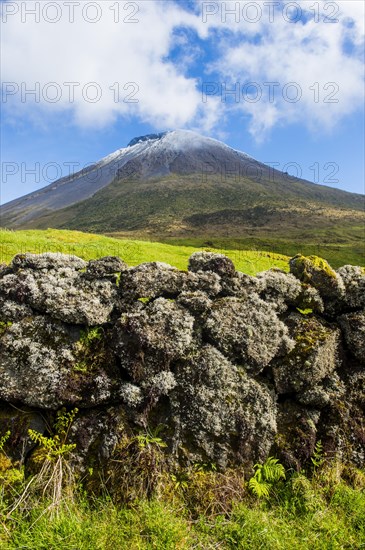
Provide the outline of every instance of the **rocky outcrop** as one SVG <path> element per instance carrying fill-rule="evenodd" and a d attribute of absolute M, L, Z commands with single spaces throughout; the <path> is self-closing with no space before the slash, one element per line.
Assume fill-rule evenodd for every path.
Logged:
<path fill-rule="evenodd" d="M 223 255 L 199 252 L 191 255 L 187 273 L 160 262 L 146 263 L 130 269 L 120 258 L 108 257 L 86 262 L 76 257 L 57 254 L 17 255 L 9 266 L 0 266 L 0 435 L 10 430 L 7 452 L 17 460 L 30 461 L 34 447 L 26 432 L 29 427 L 46 434 L 51 430 L 55 412 L 63 407 L 80 409 L 69 435 L 76 444 L 74 454 L 75 464 L 82 468 L 106 465 L 119 441 L 128 433 L 152 433 L 158 426 L 169 462 L 184 464 L 195 462 L 214 463 L 221 469 L 237 463 L 248 467 L 274 453 L 289 467 L 299 468 L 311 457 L 316 441 L 321 439 L 327 451 L 362 466 L 365 456 L 364 414 L 365 410 L 365 272 L 361 267 L 345 266 L 335 271 L 325 261 L 315 257 L 296 256 L 290 262 L 290 274 L 275 268 L 253 277 L 237 272 L 231 260 Z"/>

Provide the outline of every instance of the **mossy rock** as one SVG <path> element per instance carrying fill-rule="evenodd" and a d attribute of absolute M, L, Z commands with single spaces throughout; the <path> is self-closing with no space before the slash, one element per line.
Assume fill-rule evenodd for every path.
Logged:
<path fill-rule="evenodd" d="M 279 457 L 281 462 L 287 467 L 300 471 L 313 454 L 317 438 L 317 427 L 320 417 L 320 412 L 314 409 L 309 410 L 291 400 L 287 400 L 278 404 L 278 411 L 277 420 L 278 432 L 275 438 L 275 442 L 271 451 L 271 454 Z"/>
<path fill-rule="evenodd" d="M 344 285 L 341 278 L 331 267 L 326 260 L 316 256 L 310 256 L 306 257 L 300 254 L 299 254 L 290 259 L 290 272 L 303 283 L 310 284 L 318 290 L 322 297 L 327 298 L 342 298 L 344 294 Z"/>
<path fill-rule="evenodd" d="M 319 382 L 332 373 L 338 365 L 340 330 L 314 316 L 308 317 L 293 312 L 286 320 L 291 338 L 295 341 L 295 347 L 284 357 L 276 360 L 273 366 L 273 372 L 276 390 L 279 394 L 298 393 L 315 388 Z"/>

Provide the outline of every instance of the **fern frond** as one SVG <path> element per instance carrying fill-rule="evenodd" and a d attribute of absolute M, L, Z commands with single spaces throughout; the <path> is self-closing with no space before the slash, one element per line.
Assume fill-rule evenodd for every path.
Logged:
<path fill-rule="evenodd" d="M 268 483 L 264 481 L 258 481 L 258 480 L 254 475 L 249 481 L 249 488 L 253 494 L 259 498 L 268 498 L 270 494 L 271 485 Z"/>
<path fill-rule="evenodd" d="M 262 472 L 263 478 L 267 481 L 272 483 L 280 480 L 281 479 L 285 479 L 285 470 L 283 465 L 279 463 L 278 459 L 271 457 L 269 457 L 264 464 L 262 468 Z"/>

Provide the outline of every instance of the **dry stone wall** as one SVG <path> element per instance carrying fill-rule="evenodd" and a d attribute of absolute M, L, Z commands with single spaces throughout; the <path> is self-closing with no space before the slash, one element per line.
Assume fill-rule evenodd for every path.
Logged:
<path fill-rule="evenodd" d="M 360 466 L 365 464 L 365 273 L 361 267 L 345 266 L 335 271 L 322 259 L 298 255 L 290 260 L 290 274 L 274 268 L 253 277 L 236 271 L 232 261 L 223 255 L 203 252 L 191 255 L 188 272 L 180 271 L 164 263 L 146 263 L 130 269 L 120 258 L 108 257 L 86 262 L 77 257 L 58 254 L 24 254 L 15 256 L 11 264 L 0 266 L 0 434 L 11 431 L 7 452 L 18 460 L 27 462 L 35 449 L 28 435 L 29 428 L 48 434 L 55 412 L 63 407 L 80 409 L 70 435 L 76 446 L 75 455 L 80 467 L 106 463 L 123 434 L 162 427 L 160 437 L 167 443 L 166 454 L 173 463 L 210 462 L 223 469 L 230 465 L 239 464 L 249 467 L 271 455 L 277 456 L 289 467 L 300 468 L 312 455 L 316 441 L 321 440 L 327 453 Z"/>

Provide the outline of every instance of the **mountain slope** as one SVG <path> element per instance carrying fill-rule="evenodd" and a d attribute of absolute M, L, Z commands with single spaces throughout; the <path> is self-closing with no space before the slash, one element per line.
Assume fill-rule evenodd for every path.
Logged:
<path fill-rule="evenodd" d="M 13 201 L 0 207 L 0 214 L 4 225 L 13 227 L 24 226 L 40 217 L 81 202 L 93 197 L 117 180 L 122 196 L 128 191 L 125 185 L 129 180 L 145 182 L 150 181 L 150 189 L 159 180 L 173 174 L 182 176 L 195 174 L 195 187 L 200 186 L 203 190 L 209 182 L 219 185 L 225 190 L 226 184 L 241 186 L 241 191 L 253 192 L 269 196 L 279 196 L 283 193 L 288 198 L 312 200 L 352 209 L 361 209 L 361 196 L 314 184 L 296 178 L 292 178 L 261 163 L 246 154 L 235 150 L 216 140 L 203 137 L 193 132 L 180 130 L 158 134 L 154 134 L 133 139 L 126 148 L 118 150 L 87 169 L 52 183 L 44 188 Z"/>
<path fill-rule="evenodd" d="M 83 172 L 61 180 L 36 192 L 0 207 L 1 225 L 10 228 L 45 228 L 50 227 L 104 233 L 119 233 L 157 238 L 218 237 L 267 239 L 273 237 L 300 242 L 303 238 L 323 243 L 348 244 L 360 251 L 365 225 L 364 196 L 350 193 L 295 178 L 266 166 L 244 153 L 235 150 L 216 140 L 203 137 L 193 132 L 180 130 L 134 138 L 126 148 L 119 150 Z"/>

